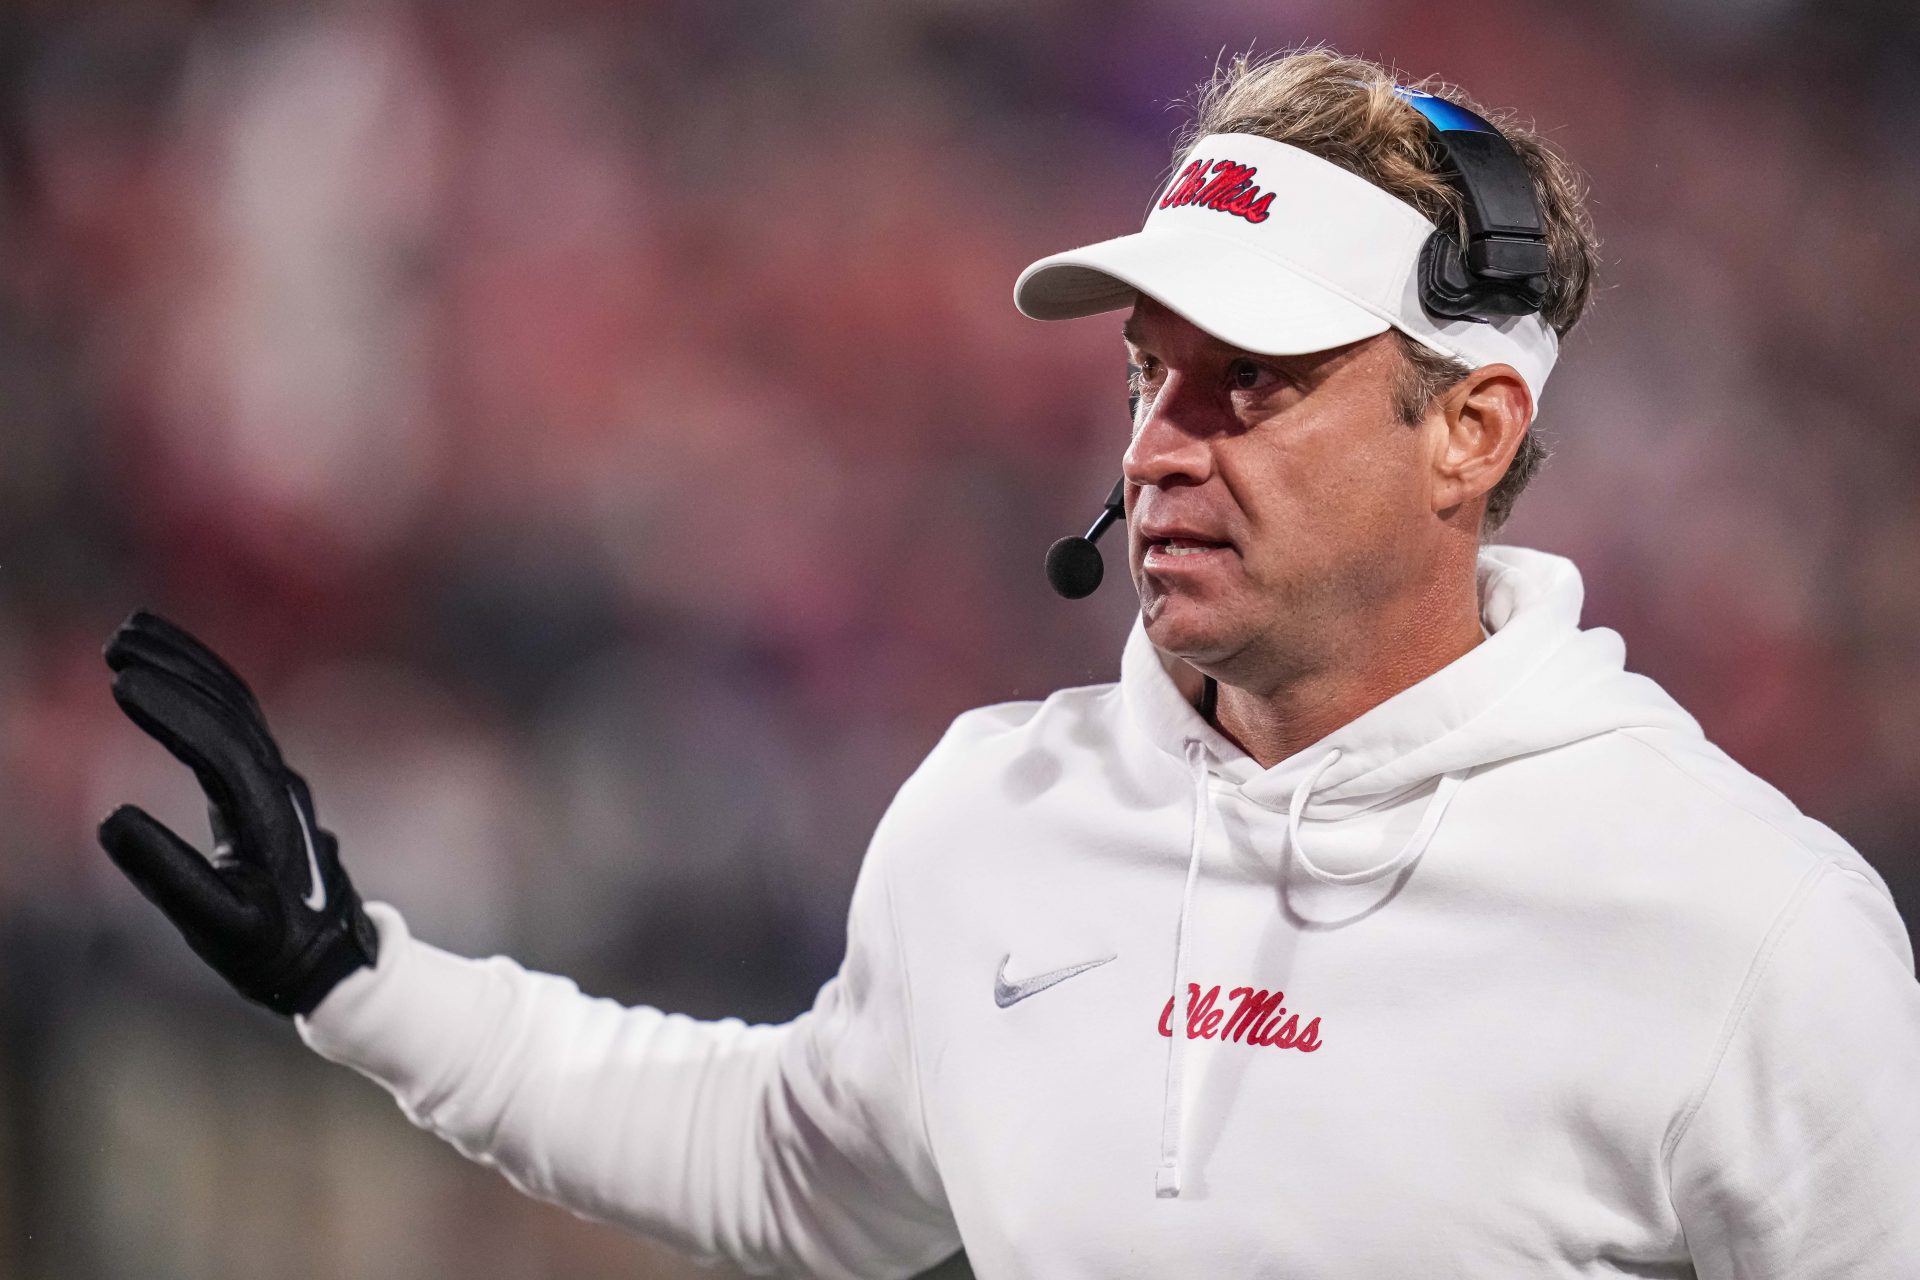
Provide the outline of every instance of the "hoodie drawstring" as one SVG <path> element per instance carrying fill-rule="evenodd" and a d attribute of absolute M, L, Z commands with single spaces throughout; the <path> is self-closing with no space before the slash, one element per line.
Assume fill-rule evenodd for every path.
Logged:
<path fill-rule="evenodd" d="M 1165 1083 L 1160 1166 L 1156 1173 L 1156 1196 L 1163 1198 L 1178 1197 L 1181 1187 L 1180 1143 L 1182 1134 L 1183 1078 L 1186 1040 L 1183 997 L 1187 989 L 1187 965 L 1191 911 L 1198 879 L 1210 808 L 1207 795 L 1208 775 L 1205 743 L 1189 738 L 1184 745 L 1193 791 L 1194 807 L 1188 871 L 1176 933 L 1173 984 L 1173 1011 L 1169 1018 L 1170 1038 Z"/>
<path fill-rule="evenodd" d="M 1181 1143 L 1183 1126 L 1187 975 L 1192 910 L 1209 821 L 1207 748 L 1200 739 L 1187 739 L 1183 745 L 1194 797 L 1188 869 L 1176 931 L 1172 1013 L 1169 1018 L 1170 1039 L 1165 1080 L 1160 1164 L 1156 1172 L 1155 1191 L 1158 1198 L 1178 1198 L 1182 1187 Z M 1348 885 L 1378 879 L 1407 867 L 1422 854 L 1469 770 L 1460 770 L 1443 774 L 1416 830 L 1399 852 L 1383 863 L 1351 873 L 1332 873 L 1310 861 L 1301 839 L 1300 821 L 1315 784 L 1342 754 L 1334 747 L 1295 789 L 1288 810 L 1289 844 L 1301 868 L 1315 879 L 1330 885 Z"/>
<path fill-rule="evenodd" d="M 1329 885 L 1347 885 L 1366 882 L 1392 874 L 1408 866 L 1422 854 L 1468 771 L 1458 770 L 1442 775 L 1419 825 L 1402 849 L 1391 858 L 1375 866 L 1346 873 L 1329 872 L 1311 861 L 1302 842 L 1300 825 L 1306 802 L 1315 783 L 1341 755 L 1339 748 L 1333 748 L 1296 788 L 1289 805 L 1288 826 L 1290 846 L 1301 868 L 1314 879 Z"/>

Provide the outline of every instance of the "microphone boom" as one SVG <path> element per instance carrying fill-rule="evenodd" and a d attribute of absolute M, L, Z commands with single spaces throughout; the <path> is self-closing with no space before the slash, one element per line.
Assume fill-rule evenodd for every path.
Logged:
<path fill-rule="evenodd" d="M 1095 542 L 1114 523 L 1124 518 L 1125 478 L 1116 483 L 1105 502 L 1102 512 L 1084 537 L 1069 536 L 1056 541 L 1047 552 L 1046 569 L 1049 582 L 1060 595 L 1068 599 L 1080 599 L 1092 594 L 1100 585 L 1104 576 L 1104 563 Z"/>

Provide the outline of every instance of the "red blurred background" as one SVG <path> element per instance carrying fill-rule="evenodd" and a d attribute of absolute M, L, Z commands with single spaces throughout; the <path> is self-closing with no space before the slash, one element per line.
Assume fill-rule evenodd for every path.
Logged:
<path fill-rule="evenodd" d="M 838 962 L 846 901 L 866 838 L 891 793 L 959 710 L 1115 676 L 1131 603 L 1123 578 L 1080 605 L 1054 598 L 1039 569 L 1048 542 L 1085 526 L 1109 486 L 1127 430 L 1116 319 L 1040 327 L 1011 309 L 1012 279 L 1034 257 L 1133 228 L 1166 164 L 1179 101 L 1225 52 L 1318 40 L 1456 81 L 1533 119 L 1589 173 L 1607 265 L 1595 312 L 1565 348 L 1538 427 L 1555 452 L 1500 539 L 1572 555 L 1587 577 L 1588 611 L 1736 757 L 1858 846 L 1920 921 L 1920 447 L 1908 308 L 1920 282 L 1920 22 L 1910 7 L 1810 0 L 1252 4 L 871 0 L 860 3 L 193 3 L 16 3 L 0 14 L 0 1137 L 0 1275 L 27 1277 L 706 1275 L 648 1245 L 528 1202 L 410 1127 L 373 1087 L 307 1057 L 286 1027 L 231 998 L 104 861 L 92 825 L 125 799 L 201 832 L 192 780 L 113 709 L 98 646 L 133 606 L 156 607 L 212 641 L 251 677 L 366 895 L 394 900 L 430 941 L 573 974 L 590 990 L 703 1015 L 781 1020 L 801 1010 Z"/>

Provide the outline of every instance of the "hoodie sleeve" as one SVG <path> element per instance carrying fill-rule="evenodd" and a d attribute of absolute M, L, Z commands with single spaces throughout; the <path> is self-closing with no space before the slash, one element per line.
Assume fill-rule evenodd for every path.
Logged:
<path fill-rule="evenodd" d="M 1717 1067 L 1669 1162 L 1674 1200 L 1701 1280 L 1806 1280 L 1843 1276 L 1851 1280 L 1892 1280 L 1920 1275 L 1920 994 L 1907 933 L 1885 889 L 1858 871 L 1833 862 L 1819 870 L 1764 945 L 1735 1010 Z"/>
<path fill-rule="evenodd" d="M 808 1012 L 784 1026 L 750 1026 L 733 1019 L 709 1022 L 584 996 L 566 979 L 528 972 L 507 959 L 465 960 L 412 939 L 398 913 L 381 903 L 369 908 L 382 937 L 379 964 L 347 978 L 298 1028 L 319 1054 L 364 1073 L 391 1091 L 408 1117 L 530 1193 L 586 1216 L 639 1230 L 707 1261 L 722 1258 L 747 1271 L 846 1277 L 906 1276 L 925 1269 L 960 1246 L 925 1134 L 909 1033 L 909 996 L 880 860 L 870 854 L 853 895 L 846 959 Z"/>

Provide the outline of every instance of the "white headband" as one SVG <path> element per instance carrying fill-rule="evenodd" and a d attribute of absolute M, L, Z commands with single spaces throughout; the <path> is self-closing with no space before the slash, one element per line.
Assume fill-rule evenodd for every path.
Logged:
<path fill-rule="evenodd" d="M 1220 134 L 1201 139 L 1182 161 L 1138 232 L 1041 259 L 1025 269 L 1014 286 L 1016 307 L 1040 321 L 1080 317 L 1130 306 L 1137 292 L 1148 295 L 1222 341 L 1257 354 L 1299 354 L 1328 349 L 1397 328 L 1422 345 L 1475 367 L 1504 362 L 1521 374 L 1537 404 L 1558 352 L 1557 336 L 1538 314 L 1484 322 L 1439 319 L 1427 313 L 1420 300 L 1418 264 L 1422 246 L 1436 228 L 1419 211 L 1357 175 L 1299 148 L 1250 134 Z"/>

